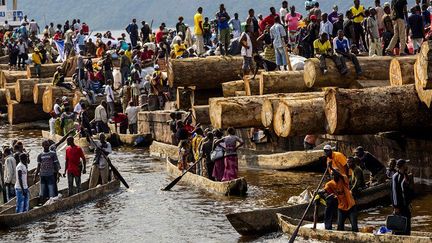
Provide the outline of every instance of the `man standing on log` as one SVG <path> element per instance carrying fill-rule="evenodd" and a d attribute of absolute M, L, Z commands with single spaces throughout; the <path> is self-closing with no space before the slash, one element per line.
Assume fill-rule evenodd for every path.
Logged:
<path fill-rule="evenodd" d="M 354 42 L 358 46 L 356 47 L 360 47 L 360 40 L 362 40 L 362 45 L 363 43 L 364 50 L 368 51 L 367 44 L 365 39 L 365 35 L 364 30 L 362 25 L 365 15 L 365 10 L 363 5 L 360 5 L 360 0 L 354 0 L 354 6 L 352 6 L 350 10 L 353 16 L 352 15 L 354 26 L 355 35 Z"/>
<path fill-rule="evenodd" d="M 367 19 L 367 31 L 369 35 L 369 56 L 378 55 L 376 56 L 381 56 L 382 54 L 382 49 L 381 47 L 382 43 L 380 42 L 380 38 L 378 25 L 378 21 L 376 15 L 377 14 L 375 9 L 374 8 L 370 8 L 370 15 Z"/>
<path fill-rule="evenodd" d="M 37 78 L 41 78 L 41 71 L 42 57 L 41 52 L 40 54 L 38 47 L 34 48 L 34 51 L 32 55 L 32 59 L 34 66 Z"/>
<path fill-rule="evenodd" d="M 216 15 L 218 31 L 221 51 L 222 56 L 223 55 L 227 55 L 227 51 L 229 46 L 230 37 L 228 20 L 229 22 L 230 18 L 230 17 L 226 11 L 224 4 L 220 4 L 220 10 Z"/>
<path fill-rule="evenodd" d="M 242 68 L 243 72 L 243 76 L 248 75 L 252 69 L 252 60 L 253 48 L 251 39 L 249 33 L 249 29 L 247 25 L 244 31 L 240 38 L 240 43 L 242 47 L 241 50 L 241 54 L 243 58 L 243 66 Z"/>
<path fill-rule="evenodd" d="M 139 29 L 137 24 L 136 23 L 136 19 L 133 19 L 131 23 L 126 27 L 126 32 L 129 34 L 132 46 L 133 47 L 137 46 L 138 36 L 139 38 L 138 29 Z"/>
<path fill-rule="evenodd" d="M 202 16 L 203 9 L 204 8 L 200 7 L 197 9 L 197 13 L 194 16 L 194 30 L 196 39 L 197 55 L 200 56 L 204 53 L 204 41 L 203 18 L 203 14 Z"/>
<path fill-rule="evenodd" d="M 81 173 L 86 174 L 86 160 L 82 149 L 74 143 L 74 138 L 70 136 L 67 140 L 68 147 L 66 148 L 65 165 L 65 169 L 62 177 L 66 177 L 66 173 L 67 171 L 68 187 L 69 196 L 70 196 L 81 191 Z M 73 184 L 74 180 L 76 185 L 76 192 L 74 192 Z M 82 164 L 80 163 L 82 159 Z"/>
<path fill-rule="evenodd" d="M 343 30 L 339 30 L 337 33 L 337 38 L 333 38 L 333 45 L 335 53 L 340 57 L 342 65 L 343 65 L 344 69 L 346 69 L 346 59 L 350 60 L 354 64 L 357 75 L 361 75 L 362 71 L 361 67 L 357 58 L 350 50 L 350 47 L 348 39 L 344 36 L 344 34 Z"/>
<path fill-rule="evenodd" d="M 279 67 L 280 71 L 281 69 L 282 71 L 281 66 L 283 66 L 284 70 L 287 70 L 287 62 L 285 50 L 285 39 L 287 35 L 285 29 L 281 24 L 279 15 L 278 17 L 277 15 L 274 20 L 274 24 L 270 29 L 270 35 L 273 41 L 273 45 L 275 52 L 276 59 L 276 63 Z"/>
<path fill-rule="evenodd" d="M 405 51 L 406 43 L 406 33 L 405 20 L 408 19 L 407 6 L 407 0 L 395 0 L 393 1 L 392 2 L 392 12 L 394 28 L 394 34 L 391 40 L 389 45 L 386 50 L 386 54 L 392 56 L 393 54 L 393 49 L 399 40 L 400 46 L 400 55 L 402 56 L 406 55 Z"/>
<path fill-rule="evenodd" d="M 322 33 L 319 39 L 315 40 L 313 43 L 314 48 L 315 52 L 315 56 L 320 59 L 320 68 L 323 74 L 326 74 L 328 71 L 326 62 L 326 58 L 328 58 L 332 59 L 340 73 L 344 76 L 347 72 L 347 69 L 343 67 L 341 60 L 338 56 L 333 53 L 333 50 L 329 40 L 328 41 L 328 37 L 327 33 Z"/>

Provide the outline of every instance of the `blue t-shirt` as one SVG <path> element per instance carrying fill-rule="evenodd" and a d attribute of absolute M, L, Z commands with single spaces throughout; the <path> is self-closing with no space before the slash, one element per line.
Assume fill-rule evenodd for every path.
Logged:
<path fill-rule="evenodd" d="M 228 14 L 225 12 L 218 12 L 216 16 L 217 16 L 218 29 L 228 29 L 229 27 L 228 20 L 229 22 Z M 225 19 L 223 20 L 220 18 L 225 17 Z"/>
<path fill-rule="evenodd" d="M 340 52 L 346 53 L 349 52 L 350 47 L 348 39 L 345 37 L 344 36 L 342 40 L 338 39 L 340 38 L 336 38 L 333 40 L 334 44 L 334 49 Z"/>

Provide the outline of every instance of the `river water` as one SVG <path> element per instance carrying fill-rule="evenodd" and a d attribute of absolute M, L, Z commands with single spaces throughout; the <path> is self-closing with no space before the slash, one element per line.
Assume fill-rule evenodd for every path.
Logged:
<path fill-rule="evenodd" d="M 301 172 L 283 172 L 240 169 L 240 173 L 247 179 L 249 187 L 247 198 L 242 198 L 217 196 L 180 183 L 167 193 L 159 190 L 172 180 L 165 172 L 165 164 L 163 160 L 150 157 L 145 149 L 120 148 L 112 153 L 112 160 L 129 184 L 131 189 L 122 188 L 119 192 L 105 198 L 65 212 L 47 217 L 42 220 L 0 232 L 0 242 L 56 242 L 60 241 L 77 242 L 119 242 L 123 240 L 131 242 L 287 242 L 288 236 L 276 233 L 257 238 L 243 238 L 233 229 L 224 215 L 229 213 L 260 208 L 285 205 L 290 196 L 297 195 L 307 187 L 314 188 L 320 179 L 320 174 Z M 9 143 L 13 138 L 23 141 L 27 150 L 31 150 L 31 168 L 36 166 L 35 158 L 41 150 L 41 130 L 16 131 L 6 127 L 0 127 L 0 144 Z M 432 213 L 428 203 L 432 201 L 431 189 L 429 194 L 415 201 L 413 224 L 415 230 L 432 231 Z M 390 214 L 390 208 L 379 207 L 360 214 L 360 224 L 385 225 L 385 215 Z M 64 164 L 64 151 L 59 153 L 60 160 Z M 60 183 L 60 188 L 66 187 L 64 178 Z"/>

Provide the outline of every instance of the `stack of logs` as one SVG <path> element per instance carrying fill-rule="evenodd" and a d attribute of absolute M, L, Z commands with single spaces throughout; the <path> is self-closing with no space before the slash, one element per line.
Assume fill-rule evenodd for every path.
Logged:
<path fill-rule="evenodd" d="M 7 105 L 8 120 L 10 124 L 17 124 L 21 123 L 47 119 L 49 118 L 49 113 L 52 109 L 55 98 L 60 97 L 64 95 L 69 96 L 62 90 L 64 88 L 52 87 L 52 77 L 56 70 L 61 64 L 44 64 L 41 68 L 41 78 L 37 78 L 35 70 L 33 66 L 28 66 L 26 71 L 8 71 L 5 65 L 0 65 L 0 110 L 3 104 Z M 67 78 L 66 81 L 71 81 L 71 78 Z"/>
<path fill-rule="evenodd" d="M 317 59 L 310 59 L 306 61 L 304 71 L 280 72 L 265 72 L 260 75 L 259 81 L 251 82 L 251 90 L 259 90 L 259 95 L 235 97 L 236 92 L 242 88 L 242 81 L 227 82 L 223 84 L 224 98 L 210 98 L 208 111 L 211 123 L 214 127 L 225 129 L 229 127 L 244 128 L 271 128 L 279 137 L 300 136 L 311 134 L 370 134 L 387 131 L 421 132 L 432 128 L 432 112 L 428 109 L 432 100 L 432 80 L 427 69 L 429 52 L 429 43 L 425 43 L 422 48 L 422 53 L 417 56 L 401 57 L 359 57 L 359 61 L 363 71 L 362 75 L 357 78 L 352 63 L 347 63 L 350 71 L 347 75 L 341 76 L 332 61 L 327 61 L 328 73 L 324 75 L 319 68 L 319 63 Z M 202 106 L 199 111 L 204 114 Z"/>

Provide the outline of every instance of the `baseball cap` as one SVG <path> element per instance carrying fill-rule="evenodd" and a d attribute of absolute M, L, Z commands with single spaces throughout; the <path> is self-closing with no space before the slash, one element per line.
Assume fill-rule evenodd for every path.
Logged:
<path fill-rule="evenodd" d="M 324 150 L 332 150 L 332 149 L 331 145 L 328 144 L 324 146 Z"/>

